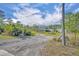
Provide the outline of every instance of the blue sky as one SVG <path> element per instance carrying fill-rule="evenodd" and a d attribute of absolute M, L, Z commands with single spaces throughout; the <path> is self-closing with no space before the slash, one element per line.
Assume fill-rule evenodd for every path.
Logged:
<path fill-rule="evenodd" d="M 19 5 L 21 4 L 17 3 L 12 3 L 14 4 L 10 3 L 4 3 L 6 4 L 2 3 L 4 4 L 0 4 L 0 10 L 3 10 L 5 13 L 6 18 L 11 17 L 15 17 L 11 14 L 16 10 L 13 9 L 17 7 L 18 8 L 22 9 L 23 7 Z M 53 7 L 57 5 L 60 5 L 58 4 L 54 4 L 56 3 L 52 4 L 54 3 L 44 4 L 40 3 L 42 4 L 34 3 L 30 3 L 30 6 L 25 5 L 27 6 L 24 7 L 28 8 L 32 8 L 30 7 L 38 9 L 42 12 L 44 12 L 53 13 L 54 11 Z"/>
<path fill-rule="evenodd" d="M 65 5 L 65 11 L 66 9 L 65 13 L 72 12 L 72 13 L 79 12 L 78 8 L 79 10 L 79 3 L 75 3 L 69 4 L 70 3 L 66 4 Z"/>
<path fill-rule="evenodd" d="M 43 3 L 45 4 L 41 3 L 25 3 L 27 4 L 20 3 L 22 4 L 18 3 L 14 4 L 16 3 L 10 3 L 2 4 L 4 3 L 0 4 L 0 10 L 3 10 L 5 13 L 5 18 L 10 18 L 20 21 L 24 24 L 38 24 L 36 23 L 41 24 L 48 24 L 55 23 L 61 20 L 61 12 L 62 14 L 61 10 L 62 12 L 61 8 L 61 4 L 55 3 Z M 75 13 L 79 11 L 79 4 L 65 4 L 65 13 L 71 12 Z"/>

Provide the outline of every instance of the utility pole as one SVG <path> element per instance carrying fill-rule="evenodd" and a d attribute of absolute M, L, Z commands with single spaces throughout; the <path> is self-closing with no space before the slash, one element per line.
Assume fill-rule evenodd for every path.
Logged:
<path fill-rule="evenodd" d="M 65 46 L 66 44 L 65 33 L 65 20 L 64 17 L 65 19 L 64 14 L 64 5 L 66 4 L 62 3 L 62 45 Z"/>

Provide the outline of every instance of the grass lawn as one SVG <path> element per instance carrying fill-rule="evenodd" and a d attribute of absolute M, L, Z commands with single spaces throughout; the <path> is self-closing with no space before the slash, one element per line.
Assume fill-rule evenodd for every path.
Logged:
<path fill-rule="evenodd" d="M 16 37 L 4 35 L 0 35 L 0 40 L 5 39 L 5 40 L 10 39 L 14 39 Z"/>
<path fill-rule="evenodd" d="M 54 32 L 39 32 L 42 34 L 49 36 L 58 36 L 62 33 Z"/>

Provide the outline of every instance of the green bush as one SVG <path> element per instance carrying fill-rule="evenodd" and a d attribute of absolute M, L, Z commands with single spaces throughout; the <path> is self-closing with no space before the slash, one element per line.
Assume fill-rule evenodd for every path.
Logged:
<path fill-rule="evenodd" d="M 31 36 L 31 32 L 29 30 L 28 32 L 24 32 L 24 35 L 27 36 Z"/>
<path fill-rule="evenodd" d="M 36 33 L 33 31 L 27 31 L 23 33 L 25 34 L 23 35 L 28 36 L 34 36 Z"/>
<path fill-rule="evenodd" d="M 46 29 L 45 32 L 52 32 L 50 30 Z"/>
<path fill-rule="evenodd" d="M 18 36 L 23 32 L 21 30 L 17 29 L 16 29 L 12 31 L 11 34 L 13 36 Z"/>
<path fill-rule="evenodd" d="M 4 31 L 4 29 L 0 28 L 0 33 L 1 35 Z"/>

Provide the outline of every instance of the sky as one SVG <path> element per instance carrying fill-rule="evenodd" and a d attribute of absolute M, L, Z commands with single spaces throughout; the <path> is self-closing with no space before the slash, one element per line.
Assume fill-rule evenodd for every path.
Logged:
<path fill-rule="evenodd" d="M 5 14 L 5 18 L 8 19 L 6 18 L 11 18 L 14 22 L 19 21 L 23 24 L 27 25 L 31 25 L 35 24 L 40 25 L 38 24 L 43 25 L 54 24 L 60 22 L 62 18 L 61 13 L 62 15 L 62 6 L 61 8 L 62 4 L 60 3 L 25 3 L 27 4 L 23 3 L 1 3 L 0 6 L 0 10 L 3 10 Z M 70 3 L 66 4 L 65 5 L 65 13 L 66 13 L 70 12 L 75 13 L 79 12 L 79 4 L 78 3 L 74 4 L 76 3 L 71 4 Z"/>

